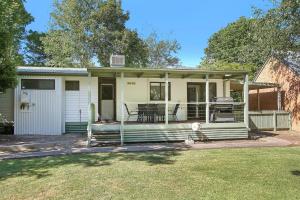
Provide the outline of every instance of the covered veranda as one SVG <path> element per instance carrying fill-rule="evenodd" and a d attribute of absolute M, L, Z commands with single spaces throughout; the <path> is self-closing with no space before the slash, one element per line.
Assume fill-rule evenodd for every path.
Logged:
<path fill-rule="evenodd" d="M 102 77 L 115 78 L 119 85 L 117 97 L 117 115 L 116 122 L 104 123 L 97 123 L 93 122 L 91 116 L 88 123 L 88 141 L 90 145 L 94 132 L 118 131 L 120 135 L 120 143 L 129 142 L 166 141 L 172 141 L 185 140 L 189 138 L 196 140 L 205 138 L 210 139 L 221 139 L 248 138 L 248 76 L 246 71 L 214 71 L 198 69 L 157 69 L 117 68 L 88 68 L 89 77 Z M 128 84 L 134 84 L 128 81 L 134 78 L 135 80 L 152 79 L 162 80 L 164 85 L 168 85 L 172 81 L 179 84 L 183 80 L 188 80 L 192 82 L 200 82 L 204 85 L 205 94 L 195 102 L 190 102 L 183 100 L 179 102 L 169 100 L 169 95 L 164 95 L 163 101 L 153 102 L 128 101 L 125 97 L 127 92 L 131 92 L 125 89 Z M 230 97 L 229 89 L 231 81 L 241 81 L 243 90 L 243 102 L 212 101 L 210 93 L 210 83 L 215 80 L 222 83 L 222 93 L 218 90 L 219 94 L 212 97 Z M 132 111 L 140 111 L 131 109 L 133 107 L 138 108 L 140 104 L 156 105 L 161 108 L 159 110 L 160 117 L 164 120 L 151 120 L 151 123 L 144 123 L 138 120 L 129 121 L 128 115 Z M 212 108 L 216 105 L 230 105 L 238 108 L 236 113 L 235 119 L 239 116 L 239 120 L 230 120 L 220 123 L 215 122 L 212 118 Z M 186 113 L 186 115 L 182 114 L 183 118 L 174 120 L 173 112 L 178 105 L 181 113 Z M 199 114 L 198 118 L 192 119 L 188 119 L 188 110 L 192 110 L 191 107 Z M 193 123 L 198 121 L 199 131 L 192 130 Z M 170 87 L 163 87 L 164 94 L 169 94 Z M 90 84 L 89 97 L 89 103 L 91 104 L 91 86 Z M 176 90 L 171 92 L 180 95 L 181 91 Z M 141 91 L 134 91 L 133 95 Z M 92 105 L 89 112 L 92 113 Z M 143 113 L 150 113 L 149 110 Z"/>

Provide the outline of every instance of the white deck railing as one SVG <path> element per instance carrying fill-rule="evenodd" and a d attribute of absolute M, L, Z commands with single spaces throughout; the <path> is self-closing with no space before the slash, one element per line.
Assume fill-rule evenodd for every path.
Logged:
<path fill-rule="evenodd" d="M 204 102 L 186 103 L 188 102 L 168 102 L 168 117 L 166 118 L 165 107 L 166 109 L 166 104 L 163 102 L 125 102 L 124 105 L 124 114 L 124 118 L 125 122 L 150 123 L 161 123 L 168 119 L 168 122 L 186 122 L 191 121 L 206 122 L 206 103 Z M 224 123 L 243 122 L 244 114 L 244 102 L 235 102 L 231 103 L 225 102 L 209 102 L 209 123 Z"/>

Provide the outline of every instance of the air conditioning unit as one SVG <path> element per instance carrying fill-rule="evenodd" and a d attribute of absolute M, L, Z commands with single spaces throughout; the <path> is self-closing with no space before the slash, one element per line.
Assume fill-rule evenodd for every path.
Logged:
<path fill-rule="evenodd" d="M 110 60 L 110 66 L 113 67 L 124 67 L 125 65 L 125 56 L 123 55 L 111 55 Z"/>

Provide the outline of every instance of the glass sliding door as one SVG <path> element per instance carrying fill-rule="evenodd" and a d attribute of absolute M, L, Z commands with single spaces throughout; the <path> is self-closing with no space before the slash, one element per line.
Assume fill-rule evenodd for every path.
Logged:
<path fill-rule="evenodd" d="M 187 116 L 188 120 L 194 120 L 196 119 L 201 121 L 205 121 L 205 104 L 206 94 L 205 83 L 203 82 L 195 82 L 193 83 L 187 83 L 187 104 L 188 102 L 187 109 Z M 209 90 L 210 102 L 213 97 L 216 97 L 216 83 L 209 83 Z"/>

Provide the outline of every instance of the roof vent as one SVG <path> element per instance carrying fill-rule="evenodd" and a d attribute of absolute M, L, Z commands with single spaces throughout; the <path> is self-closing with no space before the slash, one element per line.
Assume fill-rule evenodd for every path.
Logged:
<path fill-rule="evenodd" d="M 125 56 L 123 55 L 111 55 L 110 60 L 110 66 L 113 67 L 124 67 L 125 65 Z"/>

